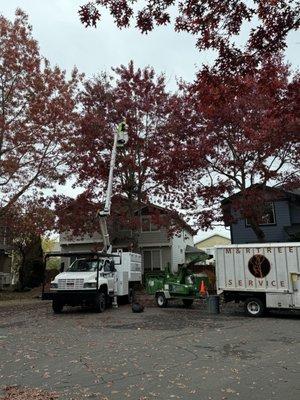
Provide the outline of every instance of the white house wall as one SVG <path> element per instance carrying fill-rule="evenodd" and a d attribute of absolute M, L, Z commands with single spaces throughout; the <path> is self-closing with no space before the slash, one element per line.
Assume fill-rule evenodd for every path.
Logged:
<path fill-rule="evenodd" d="M 173 273 L 178 271 L 178 265 L 181 264 L 185 263 L 185 254 L 186 246 L 188 245 L 192 246 L 194 245 L 193 240 L 193 238 L 191 234 L 184 230 L 182 230 L 179 235 L 174 235 L 171 241 L 172 242 L 171 261 L 171 265 Z"/>

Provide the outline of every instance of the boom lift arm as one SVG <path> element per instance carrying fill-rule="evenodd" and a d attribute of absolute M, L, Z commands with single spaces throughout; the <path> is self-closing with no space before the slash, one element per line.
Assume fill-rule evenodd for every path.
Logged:
<path fill-rule="evenodd" d="M 107 225 L 107 219 L 110 215 L 111 207 L 111 203 L 113 184 L 113 175 L 115 166 L 117 149 L 119 147 L 123 147 L 128 141 L 127 127 L 126 120 L 118 125 L 117 129 L 114 134 L 114 142 L 111 156 L 110 165 L 109 178 L 107 187 L 106 194 L 105 202 L 103 210 L 99 210 L 98 215 L 100 224 L 100 228 L 103 241 L 103 246 L 102 253 L 112 253 L 112 247 L 110 241 Z"/>

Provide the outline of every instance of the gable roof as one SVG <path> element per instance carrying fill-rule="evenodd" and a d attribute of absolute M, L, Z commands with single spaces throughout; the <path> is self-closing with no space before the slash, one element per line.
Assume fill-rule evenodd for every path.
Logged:
<path fill-rule="evenodd" d="M 269 200 L 273 199 L 272 198 L 272 194 L 274 196 L 274 200 L 285 200 L 295 198 L 300 198 L 300 188 L 290 189 L 292 190 L 287 190 L 281 187 L 273 187 L 261 184 L 255 184 L 251 186 L 250 186 L 244 190 L 244 194 L 245 193 L 246 193 L 252 189 L 258 189 L 265 190 L 268 195 Z M 226 205 L 236 198 L 240 197 L 242 195 L 243 191 L 238 192 L 221 201 L 221 205 Z"/>
<path fill-rule="evenodd" d="M 193 236 L 196 234 L 196 231 L 180 216 L 178 212 L 173 210 L 169 210 L 168 208 L 162 207 L 152 203 L 140 202 L 139 204 L 139 202 L 135 200 L 133 201 L 134 213 L 137 213 L 143 210 L 149 209 L 153 209 L 157 210 L 160 214 L 170 215 L 171 219 L 175 220 L 182 229 L 184 229 Z M 115 201 L 119 200 L 120 202 L 129 200 L 128 199 L 128 198 L 122 195 L 116 195 L 112 197 L 112 203 L 115 199 Z M 103 205 L 104 203 L 100 204 Z M 149 214 L 151 214 L 150 211 Z"/>
<path fill-rule="evenodd" d="M 184 229 L 192 235 L 194 236 L 196 234 L 196 230 L 195 230 L 181 217 L 177 211 L 172 210 L 156 205 L 152 203 L 141 203 L 141 207 L 134 211 L 137 212 L 149 208 L 155 209 L 162 213 L 163 214 L 169 214 L 173 220 L 174 220 Z"/>
<path fill-rule="evenodd" d="M 231 241 L 230 237 L 225 236 L 221 234 L 215 233 L 216 234 L 212 234 L 195 243 L 195 247 L 196 246 L 201 243 L 214 237 L 220 237 L 225 239 Z"/>

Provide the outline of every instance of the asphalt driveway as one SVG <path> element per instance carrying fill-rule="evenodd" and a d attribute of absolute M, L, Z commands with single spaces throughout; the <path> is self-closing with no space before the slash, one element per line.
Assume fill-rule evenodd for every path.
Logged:
<path fill-rule="evenodd" d="M 210 316 L 197 306 L 189 310 L 174 307 L 166 309 L 148 308 L 141 314 L 133 314 L 128 306 L 108 310 L 102 314 L 70 308 L 61 315 L 53 315 L 50 304 L 37 301 L 33 305 L 0 307 L 0 387 L 13 386 L 42 389 L 53 392 L 60 400 L 81 399 L 113 400 L 120 399 L 148 400 L 161 399 L 206 400 L 232 399 L 261 400 L 276 399 L 295 400 L 300 398 L 300 314 L 276 314 L 260 319 L 245 317 L 240 309 L 228 307 L 219 316 Z"/>

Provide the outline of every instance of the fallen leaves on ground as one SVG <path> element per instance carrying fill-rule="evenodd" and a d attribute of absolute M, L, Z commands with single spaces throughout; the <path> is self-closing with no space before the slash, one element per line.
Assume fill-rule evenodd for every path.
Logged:
<path fill-rule="evenodd" d="M 33 388 L 28 388 L 26 387 L 22 388 L 14 386 L 9 386 L 3 389 L 5 393 L 4 396 L 0 397 L 0 400 L 52 400 L 59 399 L 59 395 L 57 393 L 53 392 L 47 392 L 41 389 Z"/>

